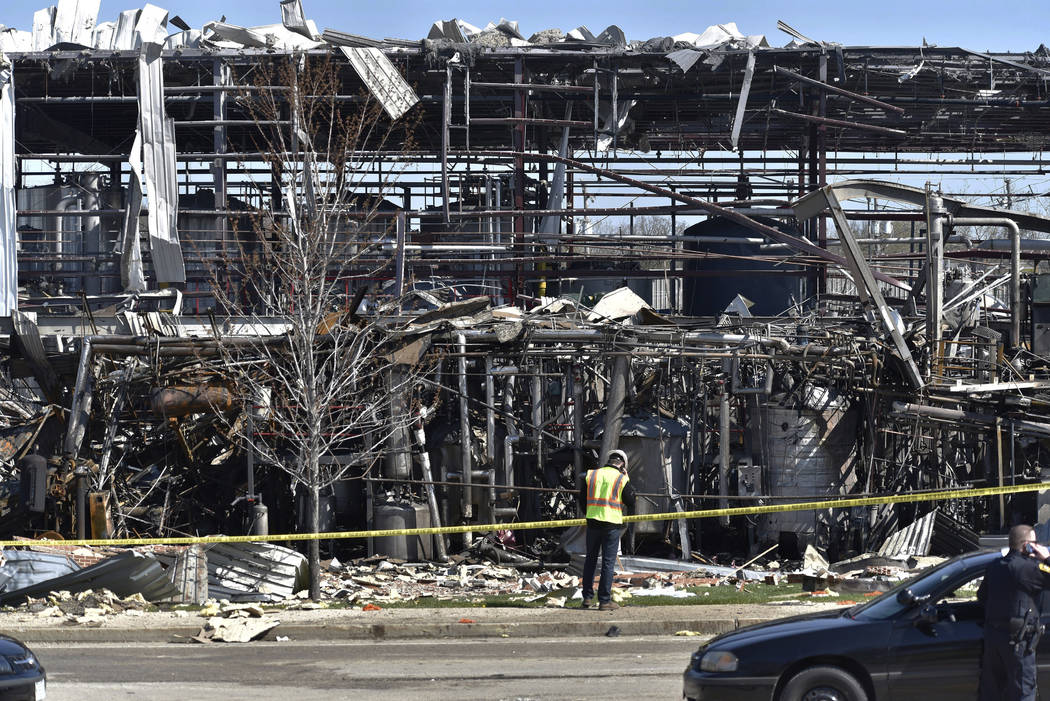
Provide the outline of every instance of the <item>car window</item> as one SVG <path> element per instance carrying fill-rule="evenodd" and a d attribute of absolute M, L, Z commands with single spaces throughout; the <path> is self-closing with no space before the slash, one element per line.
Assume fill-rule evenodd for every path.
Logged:
<path fill-rule="evenodd" d="M 973 583 L 978 577 L 983 576 L 983 567 L 973 571 L 972 576 L 964 580 L 962 584 L 950 590 L 944 589 L 964 575 L 964 564 L 958 561 L 950 560 L 900 583 L 881 596 L 850 611 L 850 615 L 856 618 L 883 620 L 894 617 L 913 607 L 897 601 L 897 594 L 909 588 L 916 597 L 934 596 L 939 597 L 957 593 L 961 596 L 970 596 L 976 600 L 976 587 Z"/>
<path fill-rule="evenodd" d="M 963 581 L 951 591 L 944 595 L 941 600 L 948 603 L 957 604 L 977 602 L 977 592 L 983 579 L 984 573 L 983 571 Z"/>

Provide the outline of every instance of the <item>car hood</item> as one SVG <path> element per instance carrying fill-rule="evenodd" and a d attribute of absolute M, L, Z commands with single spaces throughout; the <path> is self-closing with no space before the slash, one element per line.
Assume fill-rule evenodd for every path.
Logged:
<path fill-rule="evenodd" d="M 790 636 L 805 633 L 811 633 L 858 625 L 857 621 L 847 615 L 844 609 L 832 609 L 824 611 L 778 619 L 741 628 L 721 635 L 711 640 L 708 646 L 716 646 L 721 649 L 730 649 L 737 646 L 751 644 L 770 637 Z"/>
<path fill-rule="evenodd" d="M 24 654 L 28 648 L 18 640 L 12 637 L 6 635 L 0 634 L 0 655 L 7 656 L 18 656 Z"/>

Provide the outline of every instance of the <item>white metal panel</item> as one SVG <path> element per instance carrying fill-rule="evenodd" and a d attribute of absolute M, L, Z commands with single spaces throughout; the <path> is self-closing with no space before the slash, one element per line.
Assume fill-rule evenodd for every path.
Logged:
<path fill-rule="evenodd" d="M 282 23 L 284 27 L 291 31 L 301 34 L 306 37 L 313 40 L 317 39 L 316 31 L 312 29 L 305 17 L 301 2 L 301 0 L 281 0 Z"/>
<path fill-rule="evenodd" d="M 149 200 L 148 223 L 153 264 L 158 283 L 185 283 L 185 269 L 176 227 L 178 197 L 174 122 L 165 116 L 163 88 L 163 62 L 161 58 L 161 45 L 157 43 L 144 43 L 139 59 L 139 126 L 143 144 L 145 189 Z"/>
<path fill-rule="evenodd" d="M 35 12 L 33 20 L 33 38 L 32 47 L 34 51 L 44 51 L 55 44 L 55 20 L 56 8 L 53 6 Z"/>
<path fill-rule="evenodd" d="M 168 11 L 154 5 L 148 4 L 143 7 L 138 16 L 135 26 L 136 39 L 133 48 L 138 48 L 151 43 L 162 45 L 167 37 L 167 29 Z"/>
<path fill-rule="evenodd" d="M 32 50 L 32 34 L 29 32 L 22 31 L 11 28 L 4 28 L 0 25 L 0 53 L 26 52 Z"/>
<path fill-rule="evenodd" d="M 339 47 L 364 83 L 384 108 L 391 118 L 395 120 L 399 118 L 419 101 L 418 97 L 396 68 L 379 48 L 363 47 L 344 47 Z"/>
<path fill-rule="evenodd" d="M 15 117 L 13 70 L 6 57 L 0 52 L 0 316 L 9 316 L 17 307 L 17 238 L 15 186 L 16 182 Z"/>
<path fill-rule="evenodd" d="M 140 10 L 129 10 L 120 13 L 116 24 L 116 28 L 111 47 L 115 50 L 133 50 L 136 46 L 136 33 L 135 28 L 140 14 Z"/>
<path fill-rule="evenodd" d="M 126 292 L 142 292 L 146 290 L 139 237 L 139 223 L 142 201 L 142 143 L 140 131 L 136 130 L 134 142 L 128 159 L 131 172 L 129 180 L 128 195 L 120 245 L 121 282 Z"/>
<path fill-rule="evenodd" d="M 55 21 L 55 42 L 66 42 L 79 44 L 87 46 L 91 44 L 92 34 L 96 24 L 101 0 L 59 0 Z"/>
<path fill-rule="evenodd" d="M 90 46 L 99 49 L 107 50 L 112 49 L 117 27 L 116 22 L 104 22 L 95 27 L 92 36 Z"/>

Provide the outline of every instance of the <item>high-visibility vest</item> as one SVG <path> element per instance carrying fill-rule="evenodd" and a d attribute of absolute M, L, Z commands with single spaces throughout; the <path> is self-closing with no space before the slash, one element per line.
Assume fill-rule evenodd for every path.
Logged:
<path fill-rule="evenodd" d="M 623 504 L 621 500 L 622 491 L 629 480 L 627 475 L 612 467 L 607 466 L 599 469 L 588 471 L 586 479 L 587 489 L 586 518 L 617 524 L 623 524 Z"/>

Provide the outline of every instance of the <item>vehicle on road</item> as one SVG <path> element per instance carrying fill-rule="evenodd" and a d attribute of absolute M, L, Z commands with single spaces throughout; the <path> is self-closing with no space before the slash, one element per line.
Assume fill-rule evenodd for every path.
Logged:
<path fill-rule="evenodd" d="M 735 630 L 712 639 L 695 652 L 684 674 L 684 697 L 692 701 L 752 701 L 867 701 L 912 700 L 932 701 L 976 697 L 983 635 L 983 610 L 975 595 L 986 568 L 1000 555 L 999 551 L 980 551 L 954 557 L 903 582 L 881 596 L 852 607 L 787 618 Z M 1050 639 L 1044 637 L 1037 649 L 1040 688 L 1050 690 Z M 1043 615 L 1043 624 L 1050 623 L 1050 613 Z"/>
<path fill-rule="evenodd" d="M 0 634 L 0 701 L 41 701 L 46 698 L 46 672 L 34 653 L 23 643 L 12 637 Z"/>

